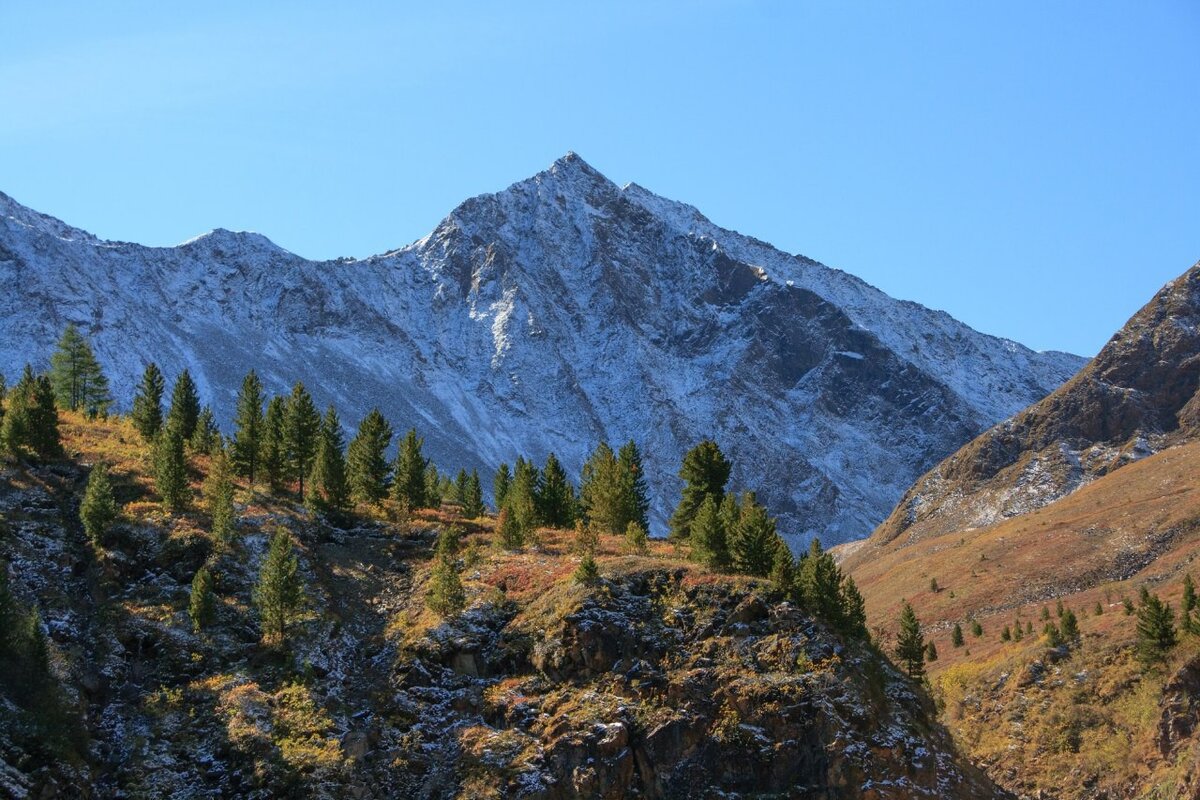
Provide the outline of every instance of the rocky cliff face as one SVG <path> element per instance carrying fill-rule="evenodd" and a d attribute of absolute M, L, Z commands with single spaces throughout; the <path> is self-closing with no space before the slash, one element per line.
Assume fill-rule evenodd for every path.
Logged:
<path fill-rule="evenodd" d="M 170 377 L 188 366 L 206 401 L 228 416 L 242 375 L 254 367 L 274 392 L 302 379 L 321 403 L 336 402 L 348 423 L 378 404 L 399 428 L 418 427 L 439 466 L 477 468 L 485 475 L 520 453 L 540 461 L 551 450 L 574 472 L 597 441 L 638 440 L 646 456 L 654 528 L 660 533 L 680 486 L 675 474 L 683 452 L 701 438 L 714 435 L 735 462 L 734 483 L 755 490 L 780 518 L 782 531 L 798 547 L 816 533 L 828 543 L 866 536 L 918 475 L 976 434 L 1054 389 L 1082 366 L 1082 358 L 1059 353 L 1034 353 L 1012 342 L 979 334 L 942 313 L 893 299 L 853 277 L 712 224 L 693 208 L 657 196 L 636 185 L 617 187 L 573 154 L 499 194 L 478 196 L 460 205 L 428 236 L 402 249 L 360 261 L 311 262 L 284 251 L 260 235 L 217 230 L 171 249 L 102 241 L 0 196 L 0 278 L 9 289 L 0 299 L 0 370 L 14 375 L 26 360 L 44 362 L 64 324 L 73 321 L 92 337 L 120 401 L 127 402 L 146 362 L 155 359 Z"/>
<path fill-rule="evenodd" d="M 1114 336 L 1097 357 L 1072 380 L 1040 402 L 984 433 L 917 481 L 871 540 L 880 544 L 984 525 L 1047 505 L 1093 479 L 1172 444 L 1194 438 L 1200 425 L 1200 264 L 1169 283 Z"/>

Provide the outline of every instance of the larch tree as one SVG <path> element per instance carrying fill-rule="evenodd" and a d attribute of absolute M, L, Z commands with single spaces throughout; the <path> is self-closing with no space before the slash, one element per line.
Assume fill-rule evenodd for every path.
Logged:
<path fill-rule="evenodd" d="M 388 475 L 390 470 L 386 455 L 393 436 L 393 430 L 378 408 L 373 408 L 363 419 L 349 445 L 347 453 L 347 471 L 352 497 L 361 503 L 376 504 L 386 496 Z"/>
<path fill-rule="evenodd" d="M 731 465 L 721 452 L 716 442 L 707 439 L 700 442 L 685 454 L 679 474 L 684 483 L 680 501 L 670 521 L 670 532 L 673 539 L 687 539 L 691 532 L 691 525 L 696 513 L 706 497 L 711 495 L 718 503 L 722 500 L 731 469 Z"/>
<path fill-rule="evenodd" d="M 73 411 L 85 411 L 90 415 L 105 414 L 111 402 L 108 381 L 95 357 L 90 344 L 74 324 L 68 324 L 51 357 L 51 371 L 50 376 L 56 400 L 60 407 Z"/>
<path fill-rule="evenodd" d="M 146 366 L 133 400 L 131 418 L 133 425 L 145 442 L 152 442 L 163 427 L 162 401 L 165 389 L 165 378 L 156 364 L 152 362 Z"/>
<path fill-rule="evenodd" d="M 243 379 L 236 401 L 233 437 L 231 451 L 232 466 L 236 473 L 247 480 L 251 487 L 260 471 L 261 458 L 265 436 L 264 399 L 263 387 L 255 371 L 251 370 Z"/>

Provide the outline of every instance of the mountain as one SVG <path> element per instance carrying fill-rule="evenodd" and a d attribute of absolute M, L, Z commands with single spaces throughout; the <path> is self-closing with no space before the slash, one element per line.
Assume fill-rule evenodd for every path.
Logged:
<path fill-rule="evenodd" d="M 975 435 L 1056 388 L 1085 362 L 1071 354 L 1033 352 L 1013 342 L 980 334 L 941 312 L 891 298 L 857 278 L 714 225 L 692 207 L 657 196 L 634 184 L 620 188 L 572 153 L 507 190 L 466 200 L 427 236 L 409 246 L 364 260 L 307 261 L 254 234 L 217 230 L 169 249 L 102 241 L 0 196 L 0 277 L 10 289 L 0 300 L 0 369 L 12 376 L 28 360 L 44 363 L 65 323 L 76 322 L 92 339 L 120 400 L 126 403 L 146 362 L 156 360 L 169 377 L 186 366 L 226 424 L 241 377 L 253 367 L 273 392 L 302 379 L 321 403 L 334 402 L 349 423 L 377 404 L 399 429 L 416 426 L 439 467 L 477 469 L 485 476 L 520 453 L 539 461 L 552 450 L 575 474 L 597 441 L 639 441 L 653 498 L 652 525 L 660 533 L 681 485 L 675 474 L 684 451 L 704 436 L 714 436 L 734 462 L 733 485 L 754 489 L 780 519 L 780 528 L 798 548 L 815 533 L 829 543 L 862 537 L 881 521 L 913 479 Z"/>
<path fill-rule="evenodd" d="M 1200 270 L 1200 263 L 1167 284 L 1122 328 L 1078 375 L 1040 402 L 987 431 L 918 480 L 870 540 L 881 545 L 903 536 L 907 542 L 929 535 L 985 525 L 1047 505 L 1092 480 L 1164 448 L 1196 436 L 1200 428 Z"/>

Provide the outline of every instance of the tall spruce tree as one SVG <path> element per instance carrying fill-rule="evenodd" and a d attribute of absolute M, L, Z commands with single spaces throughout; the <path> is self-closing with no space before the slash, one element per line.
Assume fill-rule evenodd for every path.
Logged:
<path fill-rule="evenodd" d="M 1152 594 L 1143 588 L 1140 607 L 1137 612 L 1137 622 L 1136 626 L 1137 640 L 1136 650 L 1139 658 L 1147 665 L 1166 660 L 1167 655 L 1177 642 L 1177 634 L 1174 622 L 1174 614 L 1169 604 L 1162 601 L 1156 594 Z"/>
<path fill-rule="evenodd" d="M 19 382 L 6 395 L 6 411 L 0 431 L 0 442 L 6 451 L 15 456 L 21 456 L 30 446 L 29 426 L 30 422 L 29 414 L 34 401 L 36 386 L 36 378 L 30 365 L 26 364 Z"/>
<path fill-rule="evenodd" d="M 215 612 L 214 586 L 211 574 L 207 566 L 201 566 L 195 575 L 191 584 L 188 612 L 193 625 L 193 630 L 197 633 L 211 625 Z"/>
<path fill-rule="evenodd" d="M 201 409 L 196 385 L 189 372 L 186 368 L 176 380 L 173 390 L 171 402 L 167 417 L 167 425 L 175 427 L 178 431 L 183 441 L 189 441 L 194 434 Z"/>
<path fill-rule="evenodd" d="M 58 410 L 54 391 L 49 376 L 41 375 L 35 379 L 31 403 L 26 413 L 27 425 L 27 441 L 34 453 L 41 458 L 55 458 L 61 456 L 63 452 L 59 428 Z"/>
<path fill-rule="evenodd" d="M 236 401 L 234 425 L 235 429 L 231 450 L 231 460 L 234 471 L 247 480 L 251 487 L 258 476 L 265 436 L 264 397 L 262 385 L 255 371 L 251 370 L 243 379 Z"/>
<path fill-rule="evenodd" d="M 424 501 L 420 507 L 440 508 L 444 498 L 448 492 L 447 488 L 450 483 L 449 478 L 441 477 L 435 464 L 429 462 L 425 472 L 425 478 Z"/>
<path fill-rule="evenodd" d="M 485 512 L 481 482 L 477 470 L 473 469 L 468 479 L 462 512 L 465 519 L 477 519 L 483 516 Z"/>
<path fill-rule="evenodd" d="M 206 478 L 203 489 L 208 512 L 211 519 L 211 537 L 221 547 L 227 546 L 232 539 L 236 522 L 234 503 L 234 487 L 229 456 L 224 447 L 214 450 L 209 473 Z"/>
<path fill-rule="evenodd" d="M 606 442 L 600 442 L 583 467 L 581 478 L 581 504 L 589 524 L 606 533 L 622 534 L 629 519 L 629 508 L 627 486 L 618 459 Z"/>
<path fill-rule="evenodd" d="M 85 411 L 92 415 L 106 413 L 111 401 L 107 379 L 95 357 L 89 342 L 78 330 L 74 324 L 68 324 L 58 343 L 56 351 L 51 355 L 51 371 L 50 376 L 56 400 L 60 407 L 73 411 Z"/>
<path fill-rule="evenodd" d="M 155 485 L 165 508 L 172 512 L 180 512 L 188 506 L 189 492 L 187 472 L 182 436 L 178 428 L 169 424 L 156 440 L 154 459 Z"/>
<path fill-rule="evenodd" d="M 188 441 L 188 445 L 191 451 L 198 454 L 208 454 L 221 442 L 221 435 L 215 419 L 215 415 L 210 407 L 206 405 L 202 408 L 197 420 L 192 436 Z"/>
<path fill-rule="evenodd" d="M 511 484 L 511 473 L 508 463 L 501 463 L 495 474 L 493 486 L 493 492 L 495 507 L 498 511 L 506 505 L 507 499 Z"/>
<path fill-rule="evenodd" d="M 638 523 L 643 529 L 648 529 L 649 496 L 640 451 L 634 441 L 630 440 L 620 448 L 617 458 L 622 478 L 622 491 L 626 525 L 630 521 Z"/>
<path fill-rule="evenodd" d="M 107 532 L 119 514 L 108 473 L 107 465 L 102 462 L 94 465 L 90 471 L 88 481 L 80 509 L 80 519 L 89 538 L 98 545 L 102 545 Z"/>
<path fill-rule="evenodd" d="M 286 478 L 298 482 L 298 490 L 301 501 L 305 499 L 305 480 L 312 468 L 316 454 L 321 426 L 321 417 L 315 406 L 312 398 L 301 382 L 296 382 L 285 406 L 283 433 Z"/>
<path fill-rule="evenodd" d="M 687 539 L 690 535 L 692 522 L 704 498 L 711 495 L 718 503 L 722 500 L 731 469 L 731 465 L 721 452 L 715 441 L 703 440 L 685 454 L 679 474 L 684 483 L 680 501 L 670 521 L 670 535 L 676 539 Z"/>
<path fill-rule="evenodd" d="M 374 504 L 385 498 L 387 491 L 387 480 L 390 467 L 385 455 L 393 436 L 393 430 L 378 408 L 373 408 L 363 419 L 349 445 L 347 453 L 347 471 L 352 497 L 361 503 Z"/>
<path fill-rule="evenodd" d="M 1181 628 L 1187 632 L 1195 634 L 1200 633 L 1200 619 L 1197 615 L 1197 610 L 1200 605 L 1197 598 L 1195 584 L 1189 572 L 1184 578 L 1181 605 Z M 1101 608 L 1098 602 L 1096 608 Z"/>
<path fill-rule="evenodd" d="M 465 469 L 461 468 L 457 474 L 454 481 L 453 502 L 457 504 L 460 508 L 465 505 L 469 479 L 469 476 Z"/>
<path fill-rule="evenodd" d="M 508 507 L 521 531 L 523 538 L 528 544 L 538 523 L 536 500 L 536 488 L 539 476 L 537 466 L 519 456 L 515 465 L 514 480 L 509 492 Z"/>
<path fill-rule="evenodd" d="M 263 439 L 261 452 L 262 468 L 272 492 L 278 492 L 284 483 L 286 474 L 286 446 L 284 437 L 286 400 L 280 396 L 274 396 L 268 403 L 264 419 Z"/>
<path fill-rule="evenodd" d="M 786 597 L 791 596 L 794 590 L 796 573 L 795 568 L 795 561 L 790 549 L 781 537 L 776 536 L 771 568 L 769 577 L 774 588 Z"/>
<path fill-rule="evenodd" d="M 422 453 L 423 440 L 417 436 L 416 429 L 410 429 L 399 445 L 395 464 L 391 495 L 393 500 L 412 509 L 434 507 L 432 499 L 427 473 L 431 465 Z M 434 470 L 434 481 L 436 485 L 436 470 Z"/>
<path fill-rule="evenodd" d="M 811 612 L 836 625 L 841 621 L 842 607 L 842 574 L 832 556 L 822 549 L 819 539 L 814 538 L 807 553 L 800 563 L 797 579 L 798 594 L 802 605 Z"/>
<path fill-rule="evenodd" d="M 856 584 L 849 575 L 844 575 L 841 586 L 841 631 L 864 640 L 869 638 L 866 622 L 866 615 L 865 602 Z"/>
<path fill-rule="evenodd" d="M 690 541 L 692 547 L 691 554 L 693 559 L 714 570 L 725 570 L 730 569 L 731 563 L 725 527 L 720 517 L 718 506 L 714 497 L 710 495 L 705 497 L 693 520 Z"/>
<path fill-rule="evenodd" d="M 574 491 L 561 464 L 552 451 L 547 457 L 545 464 L 539 475 L 535 491 L 535 504 L 537 508 L 537 515 L 543 524 L 557 528 L 567 528 L 574 524 L 575 512 L 575 500 Z"/>
<path fill-rule="evenodd" d="M 729 550 L 735 569 L 745 574 L 766 577 L 770 573 L 775 554 L 775 547 L 777 538 L 775 521 L 769 516 L 765 508 L 757 502 L 753 492 L 745 492 L 742 496 L 739 518 L 738 522 L 729 536 Z"/>
<path fill-rule="evenodd" d="M 145 442 L 152 442 L 163 426 L 162 400 L 165 389 L 165 378 L 156 364 L 151 362 L 145 369 L 139 386 L 134 396 L 131 417 L 134 426 Z"/>
<path fill-rule="evenodd" d="M 438 553 L 430 578 L 429 589 L 426 598 L 427 606 L 436 614 L 445 618 L 456 616 L 466 607 L 466 594 L 459 575 L 454 556 L 445 549 Z"/>
<path fill-rule="evenodd" d="M 302 579 L 299 572 L 299 561 L 294 549 L 290 532 L 280 527 L 272 536 L 261 569 L 258 581 L 253 591 L 253 600 L 257 609 L 264 640 L 286 643 L 288 628 L 302 610 L 305 603 L 305 594 Z"/>
<path fill-rule="evenodd" d="M 346 465 L 343 453 L 344 446 L 340 420 L 334 407 L 329 405 L 319 432 L 318 446 L 310 477 L 309 495 L 311 508 L 320 513 L 337 515 L 346 513 L 350 507 L 350 490 L 346 475 Z"/>
<path fill-rule="evenodd" d="M 925 641 L 921 631 L 920 624 L 911 605 L 906 600 L 903 604 L 899 624 L 899 630 L 895 652 L 903 667 L 912 678 L 919 678 L 923 676 L 926 651 Z"/>

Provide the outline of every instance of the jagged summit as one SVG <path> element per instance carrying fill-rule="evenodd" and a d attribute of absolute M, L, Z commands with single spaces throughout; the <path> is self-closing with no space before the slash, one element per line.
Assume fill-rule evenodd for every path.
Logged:
<path fill-rule="evenodd" d="M 91 335 L 120 402 L 127 403 L 144 365 L 153 359 L 170 375 L 189 367 L 205 401 L 227 414 L 244 372 L 255 368 L 270 391 L 282 392 L 301 379 L 321 404 L 335 402 L 348 425 L 377 404 L 401 431 L 416 425 L 440 469 L 477 468 L 483 477 L 520 454 L 540 462 L 552 451 L 574 475 L 598 441 L 640 443 L 654 500 L 652 527 L 660 534 L 679 490 L 678 465 L 683 452 L 701 438 L 714 436 L 735 463 L 735 487 L 755 490 L 780 518 L 781 530 L 799 547 L 815 534 L 828 543 L 865 536 L 919 474 L 978 433 L 1056 388 L 1085 362 L 1066 354 L 1038 354 L 1011 342 L 980 334 L 946 315 L 896 300 L 856 278 L 711 223 L 694 207 L 660 197 L 632 183 L 622 189 L 571 152 L 544 170 L 499 192 L 465 200 L 422 240 L 377 257 L 317 263 L 292 255 L 258 235 L 218 230 L 174 248 L 110 247 L 0 220 L 0 279 L 16 290 L 0 298 L 0 370 L 14 375 L 26 360 L 44 361 L 66 322 L 74 321 Z"/>

